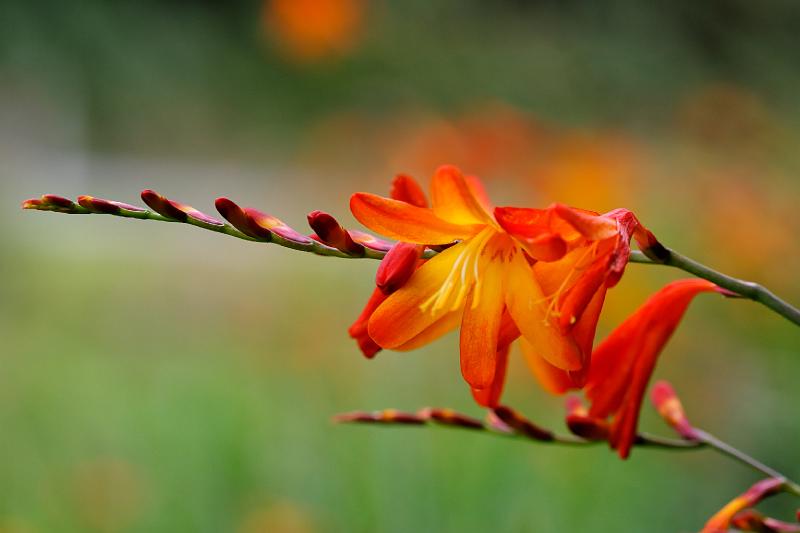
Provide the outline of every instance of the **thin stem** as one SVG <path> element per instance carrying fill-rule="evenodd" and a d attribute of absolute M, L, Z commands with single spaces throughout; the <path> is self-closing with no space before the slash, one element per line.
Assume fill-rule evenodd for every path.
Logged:
<path fill-rule="evenodd" d="M 655 257 L 648 257 L 643 252 L 633 251 L 630 256 L 630 262 L 646 264 L 660 264 L 675 267 L 711 282 L 738 295 L 760 303 L 799 326 L 800 324 L 800 310 L 777 296 L 769 290 L 759 284 L 735 278 L 719 272 L 674 251 L 664 248 L 665 253 Z"/>
<path fill-rule="evenodd" d="M 694 431 L 698 441 L 704 443 L 713 449 L 736 460 L 769 477 L 779 479 L 783 481 L 787 492 L 800 496 L 800 485 L 790 480 L 784 475 L 743 452 L 724 442 L 707 432 L 695 428 Z"/>

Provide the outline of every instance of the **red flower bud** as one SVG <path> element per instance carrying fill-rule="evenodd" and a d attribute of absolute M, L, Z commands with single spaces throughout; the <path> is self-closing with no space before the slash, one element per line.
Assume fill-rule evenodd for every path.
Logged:
<path fill-rule="evenodd" d="M 371 412 L 364 412 L 360 411 L 336 415 L 333 420 L 338 423 L 366 423 L 397 424 L 422 425 L 426 423 L 425 419 L 415 414 L 403 412 L 393 409 L 386 409 L 386 410 Z"/>
<path fill-rule="evenodd" d="M 44 203 L 54 207 L 69 210 L 73 209 L 76 204 L 70 199 L 55 195 L 50 194 L 46 194 L 41 197 L 41 201 Z"/>
<path fill-rule="evenodd" d="M 247 215 L 244 209 L 239 206 L 228 198 L 220 197 L 215 200 L 215 206 L 218 212 L 234 227 L 246 235 L 254 238 L 263 240 L 270 241 L 272 237 L 272 233 L 252 224 Z"/>
<path fill-rule="evenodd" d="M 454 426 L 475 429 L 484 429 L 484 424 L 479 420 L 462 414 L 448 408 L 424 408 L 416 414 L 421 418 L 431 420 L 443 425 Z"/>
<path fill-rule="evenodd" d="M 672 386 L 667 381 L 659 381 L 653 387 L 651 393 L 651 399 L 660 416 L 682 437 L 689 440 L 694 440 L 698 438 L 697 433 L 688 420 L 683 407 Z"/>
<path fill-rule="evenodd" d="M 284 239 L 300 244 L 312 244 L 314 240 L 298 232 L 279 219 L 273 216 L 252 208 L 245 208 L 244 211 L 250 222 L 250 227 L 265 230 L 277 235 Z"/>
<path fill-rule="evenodd" d="M 554 438 L 553 432 L 535 425 L 516 411 L 506 406 L 498 406 L 491 411 L 504 423 L 518 434 L 526 436 L 530 439 L 544 441 L 552 441 Z"/>
<path fill-rule="evenodd" d="M 604 441 L 608 439 L 609 433 L 609 425 L 606 421 L 589 416 L 588 408 L 583 404 L 579 398 L 573 396 L 566 398 L 566 407 L 567 411 L 566 424 L 571 433 L 585 439 L 595 441 Z"/>
<path fill-rule="evenodd" d="M 342 227 L 336 219 L 330 214 L 320 211 L 313 211 L 307 215 L 309 225 L 323 243 L 338 249 L 344 252 L 352 255 L 359 256 L 364 254 L 364 246 L 354 241 L 350 233 Z"/>
<path fill-rule="evenodd" d="M 193 208 L 193 207 L 169 199 L 150 189 L 145 189 L 141 194 L 142 199 L 149 207 L 162 216 L 176 220 L 185 222 L 190 217 L 198 221 L 215 226 L 223 226 L 222 222 Z"/>
<path fill-rule="evenodd" d="M 21 205 L 22 209 L 40 209 L 42 205 L 42 199 L 32 198 L 34 199 L 28 199 L 23 201 Z"/>
<path fill-rule="evenodd" d="M 122 211 L 143 212 L 146 210 L 142 208 L 125 203 L 97 198 L 87 195 L 80 195 L 77 199 L 80 206 L 90 211 L 97 213 L 114 214 L 118 214 Z"/>
<path fill-rule="evenodd" d="M 376 285 L 383 293 L 388 295 L 394 292 L 404 285 L 415 271 L 425 246 L 408 243 L 397 242 L 381 261 L 376 274 Z"/>
<path fill-rule="evenodd" d="M 378 251 L 387 252 L 392 248 L 393 243 L 386 241 L 368 233 L 357 230 L 348 230 L 348 232 L 354 241 L 366 247 Z"/>

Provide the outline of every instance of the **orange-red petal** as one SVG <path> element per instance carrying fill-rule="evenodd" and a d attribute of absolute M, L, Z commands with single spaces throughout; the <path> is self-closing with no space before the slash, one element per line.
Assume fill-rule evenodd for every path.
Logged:
<path fill-rule="evenodd" d="M 502 263 L 486 261 L 480 281 L 474 285 L 466 300 L 462 320 L 460 341 L 461 369 L 463 377 L 471 387 L 478 389 L 489 388 L 493 382 L 497 363 L 498 338 L 504 306 L 503 273 Z"/>
<path fill-rule="evenodd" d="M 699 293 L 718 290 L 717 286 L 708 281 L 700 279 L 687 279 L 670 283 L 655 294 L 601 343 L 593 353 L 591 370 L 587 387 L 587 395 L 592 402 L 590 415 L 603 418 L 614 412 L 610 442 L 622 458 L 626 458 L 635 439 L 639 413 L 644 394 L 660 353 L 674 331 L 692 299 Z"/>
<path fill-rule="evenodd" d="M 402 201 L 390 199 L 367 193 L 356 193 L 351 197 L 350 207 L 353 214 L 363 225 L 380 234 L 390 238 L 416 244 L 445 244 L 461 239 L 472 237 L 482 229 L 483 225 L 465 225 L 448 222 L 437 216 L 432 210 L 415 206 Z"/>
<path fill-rule="evenodd" d="M 521 253 L 517 253 L 507 265 L 506 302 L 510 314 L 521 333 L 534 347 L 539 355 L 555 366 L 565 370 L 579 370 L 582 366 L 582 358 L 571 336 L 562 335 L 557 325 L 548 315 L 548 303 L 530 267 Z"/>
<path fill-rule="evenodd" d="M 505 382 L 509 352 L 510 350 L 510 343 L 497 349 L 496 362 L 494 376 L 490 386 L 482 389 L 471 387 L 471 391 L 474 399 L 480 406 L 490 408 L 498 406 Z"/>
<path fill-rule="evenodd" d="M 383 348 L 396 349 L 413 339 L 448 313 L 450 309 L 430 310 L 422 311 L 421 306 L 439 291 L 452 269 L 455 260 L 463 250 L 467 243 L 460 243 L 436 255 L 419 268 L 405 285 L 387 298 L 373 314 L 368 327 L 369 336 Z"/>
<path fill-rule="evenodd" d="M 565 220 L 572 226 L 582 235 L 587 238 L 594 241 L 601 240 L 612 237 L 618 233 L 618 228 L 617 221 L 612 218 L 606 217 L 593 212 L 575 208 L 562 204 L 555 204 L 551 207 L 561 218 Z"/>
<path fill-rule="evenodd" d="M 423 189 L 413 177 L 403 174 L 398 174 L 392 182 L 392 186 L 390 192 L 390 197 L 396 200 L 403 201 L 412 205 L 423 208 L 428 208 L 428 202 Z"/>
<path fill-rule="evenodd" d="M 563 394 L 573 387 L 572 381 L 568 372 L 554 366 L 544 359 L 537 351 L 532 344 L 523 337 L 520 341 L 520 346 L 525 359 L 530 370 L 544 389 L 551 394 Z"/>
<path fill-rule="evenodd" d="M 474 224 L 487 224 L 492 222 L 492 217 L 482 203 L 475 191 L 462 174 L 459 169 L 451 165 L 443 165 L 437 169 L 432 179 L 431 192 L 433 211 L 442 219 L 452 223 L 465 225 Z M 480 195 L 486 195 L 481 190 Z"/>

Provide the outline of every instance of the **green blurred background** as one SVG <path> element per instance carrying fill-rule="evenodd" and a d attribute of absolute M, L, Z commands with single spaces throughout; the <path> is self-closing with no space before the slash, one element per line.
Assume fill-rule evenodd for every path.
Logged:
<path fill-rule="evenodd" d="M 449 406 L 480 416 L 459 376 L 456 341 L 451 336 L 417 352 L 363 359 L 345 332 L 371 291 L 375 263 L 314 257 L 178 226 L 92 216 L 74 217 L 18 210 L 20 200 L 45 193 L 87 195 L 133 202 L 146 186 L 207 211 L 221 195 L 274 214 L 301 229 L 307 212 L 321 208 L 352 224 L 346 200 L 356 189 L 385 193 L 392 175 L 402 170 L 426 181 L 438 163 L 453 163 L 482 176 L 497 204 L 544 205 L 556 199 L 593 210 L 629 207 L 667 244 L 734 275 L 760 280 L 795 303 L 800 302 L 799 198 L 800 188 L 800 48 L 797 35 L 800 13 L 794 1 L 663 2 L 342 0 L 0 1 L 0 8 L 0 377 L 0 533 L 217 531 L 255 533 L 462 531 L 696 531 L 716 509 L 756 479 L 751 472 L 709 452 L 678 453 L 638 450 L 624 463 L 602 446 L 589 450 L 560 449 L 437 429 L 333 426 L 330 415 L 355 409 Z M 673 380 L 695 422 L 794 477 L 799 477 L 800 332 L 754 303 L 699 297 L 662 358 L 656 375 Z M 600 330 L 608 332 L 657 288 L 680 273 L 632 264 L 621 284 L 612 291 Z M 562 429 L 562 399 L 543 394 L 515 356 L 506 401 L 543 424 Z M 669 433 L 647 407 L 642 418 L 645 429 Z M 793 502 L 778 499 L 766 509 L 788 519 Z"/>

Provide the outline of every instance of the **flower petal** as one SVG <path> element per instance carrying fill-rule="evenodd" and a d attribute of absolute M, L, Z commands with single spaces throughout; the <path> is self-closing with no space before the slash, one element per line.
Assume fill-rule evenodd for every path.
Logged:
<path fill-rule="evenodd" d="M 494 217 L 503 229 L 516 238 L 521 241 L 536 239 L 548 234 L 556 234 L 567 244 L 581 239 L 581 234 L 571 225 L 561 218 L 555 215 L 552 208 L 544 209 L 509 207 L 496 207 L 494 211 Z"/>
<path fill-rule="evenodd" d="M 635 439 L 639 413 L 643 398 L 658 357 L 677 326 L 692 299 L 699 293 L 718 290 L 717 286 L 708 281 L 700 279 L 687 279 L 670 283 L 656 293 L 642 306 L 616 329 L 594 350 L 586 395 L 592 402 L 590 416 L 604 417 L 616 411 L 612 427 L 610 442 L 622 458 L 626 458 Z"/>
<path fill-rule="evenodd" d="M 471 392 L 474 399 L 480 406 L 490 408 L 497 407 L 504 387 L 507 370 L 508 359 L 510 348 L 510 343 L 497 349 L 496 361 L 494 375 L 492 382 L 487 388 L 479 388 L 471 387 Z"/>
<path fill-rule="evenodd" d="M 572 380 L 567 372 L 554 366 L 541 357 L 532 344 L 523 337 L 520 341 L 520 345 L 521 349 L 529 368 L 538 381 L 546 391 L 552 394 L 562 394 L 573 388 Z"/>
<path fill-rule="evenodd" d="M 590 369 L 592 349 L 596 333 L 596 328 L 603 305 L 607 290 L 603 287 L 595 293 L 583 312 L 582 316 L 578 320 L 570 332 L 579 350 L 583 362 L 583 366 L 580 370 L 569 373 L 573 387 L 582 388 L 587 380 Z"/>
<path fill-rule="evenodd" d="M 351 198 L 350 207 L 353 214 L 363 225 L 376 232 L 390 238 L 417 244 L 446 244 L 456 240 L 472 237 L 482 229 L 483 225 L 464 225 L 448 222 L 438 217 L 432 210 L 415 206 L 405 202 L 381 197 L 376 195 L 365 193 L 356 193 Z"/>
<path fill-rule="evenodd" d="M 428 326 L 414 337 L 401 345 L 393 348 L 393 350 L 402 352 L 415 350 L 434 341 L 457 328 L 461 322 L 462 312 L 459 308 L 459 310 L 450 312 L 441 317 Z"/>
<path fill-rule="evenodd" d="M 507 267 L 506 302 L 509 311 L 521 333 L 534 347 L 539 354 L 556 367 L 567 370 L 579 370 L 582 365 L 581 357 L 575 344 L 571 337 L 562 335 L 557 326 L 547 314 L 548 303 L 530 267 L 521 253 L 516 253 Z"/>
<path fill-rule="evenodd" d="M 437 216 L 449 222 L 457 224 L 488 224 L 493 222 L 491 214 L 482 203 L 475 191 L 462 174 L 459 169 L 451 165 L 443 165 L 437 169 L 432 179 L 431 192 L 433 210 Z M 485 192 L 481 189 L 478 194 L 485 197 Z"/>
<path fill-rule="evenodd" d="M 374 357 L 381 349 L 368 335 L 367 326 L 370 318 L 377 308 L 387 297 L 379 288 L 375 288 L 373 293 L 358 317 L 348 330 L 348 334 L 356 341 L 364 356 L 370 359 Z"/>
<path fill-rule="evenodd" d="M 435 256 L 415 271 L 408 282 L 378 307 L 369 322 L 368 331 L 371 338 L 379 345 L 388 349 L 398 348 L 414 338 L 447 314 L 450 309 L 431 310 L 425 311 L 421 310 L 421 306 L 439 291 L 451 271 L 456 260 L 468 243 L 459 243 Z"/>
<path fill-rule="evenodd" d="M 423 189 L 413 177 L 403 174 L 398 174 L 392 182 L 390 197 L 393 199 L 405 202 L 418 207 L 424 208 L 428 208 L 428 202 Z"/>
<path fill-rule="evenodd" d="M 612 237 L 618 233 L 618 226 L 616 220 L 590 211 L 574 208 L 563 204 L 555 204 L 551 207 L 560 217 L 566 221 L 585 237 L 591 240 L 601 240 Z"/>
<path fill-rule="evenodd" d="M 474 388 L 481 389 L 490 387 L 494 379 L 497 360 L 498 338 L 504 306 L 503 271 L 502 264 L 484 257 L 483 272 L 466 299 L 461 327 L 460 343 L 461 369 L 464 379 Z"/>

